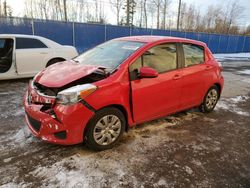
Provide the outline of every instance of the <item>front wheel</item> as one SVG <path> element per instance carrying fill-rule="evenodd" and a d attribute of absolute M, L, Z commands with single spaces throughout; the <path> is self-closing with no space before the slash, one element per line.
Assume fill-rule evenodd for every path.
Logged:
<path fill-rule="evenodd" d="M 211 112 L 215 107 L 218 101 L 219 97 L 219 91 L 218 87 L 214 85 L 214 86 L 211 87 L 206 94 L 203 100 L 203 102 L 200 107 L 201 111 L 204 112 Z"/>
<path fill-rule="evenodd" d="M 126 122 L 125 118 L 123 114 L 119 109 L 113 107 L 109 107 L 101 110 L 97 112 L 93 118 L 90 121 L 87 126 L 87 129 L 85 133 L 85 138 L 86 144 L 90 149 L 99 150 L 103 150 L 112 148 L 119 140 L 121 137 L 125 129 Z"/>

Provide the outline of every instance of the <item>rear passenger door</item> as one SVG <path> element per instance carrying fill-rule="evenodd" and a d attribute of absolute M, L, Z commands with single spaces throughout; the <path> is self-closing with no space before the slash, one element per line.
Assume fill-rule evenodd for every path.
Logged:
<path fill-rule="evenodd" d="M 182 109 L 186 109 L 200 104 L 202 100 L 204 95 L 205 83 L 205 73 L 206 69 L 205 62 L 205 56 L 204 47 L 198 45 L 186 43 L 182 43 L 183 59 L 183 66 L 183 75 L 182 79 L 183 83 L 182 90 L 181 103 L 181 107 Z"/>
<path fill-rule="evenodd" d="M 17 70 L 18 74 L 23 75 L 33 75 L 35 74 L 44 68 L 45 68 L 47 62 L 52 53 L 52 52 L 43 42 L 38 39 L 18 37 L 16 39 L 16 60 Z"/>

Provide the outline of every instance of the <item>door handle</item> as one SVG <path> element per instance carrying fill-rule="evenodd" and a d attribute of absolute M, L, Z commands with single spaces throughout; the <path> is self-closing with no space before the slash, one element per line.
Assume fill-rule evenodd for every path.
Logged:
<path fill-rule="evenodd" d="M 182 76 L 178 74 L 177 74 L 175 75 L 174 75 L 173 79 L 176 80 L 181 78 Z"/>
<path fill-rule="evenodd" d="M 40 54 L 48 54 L 48 52 L 40 52 Z"/>
<path fill-rule="evenodd" d="M 212 66 L 208 65 L 204 68 L 207 70 L 213 69 L 212 68 Z"/>

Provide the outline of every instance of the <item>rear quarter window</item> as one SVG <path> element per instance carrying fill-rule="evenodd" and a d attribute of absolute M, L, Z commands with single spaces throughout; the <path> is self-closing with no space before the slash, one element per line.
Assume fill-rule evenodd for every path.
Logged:
<path fill-rule="evenodd" d="M 190 66 L 199 64 L 204 63 L 205 59 L 204 51 L 204 47 L 192 44 L 183 44 L 184 57 L 185 61 L 185 67 L 189 67 Z"/>
<path fill-rule="evenodd" d="M 27 49 L 42 48 L 47 48 L 47 47 L 44 43 L 37 39 L 27 38 L 16 38 L 16 49 Z"/>

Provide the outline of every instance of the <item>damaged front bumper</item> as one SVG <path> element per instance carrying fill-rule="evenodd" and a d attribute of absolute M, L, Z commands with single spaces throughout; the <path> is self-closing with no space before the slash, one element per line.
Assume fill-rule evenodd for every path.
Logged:
<path fill-rule="evenodd" d="M 79 102 L 75 104 L 71 105 L 64 105 L 56 104 L 56 99 L 40 95 L 30 84 L 29 88 L 24 97 L 24 104 L 26 115 L 26 121 L 33 135 L 47 142 L 65 145 L 70 145 L 77 144 L 83 142 L 84 134 L 84 129 L 88 122 L 95 113 L 88 108 L 84 104 Z"/>

